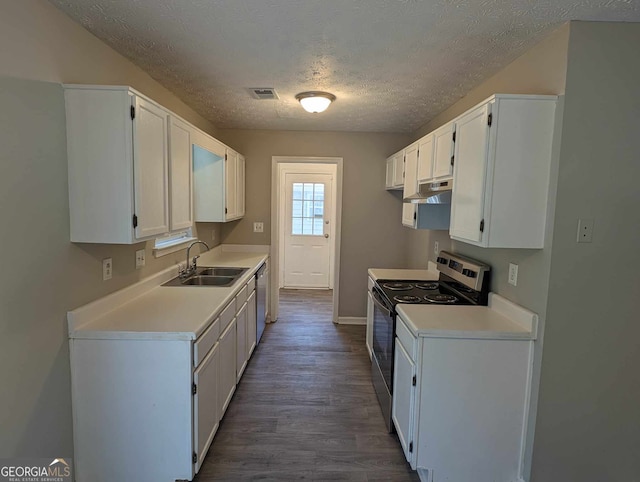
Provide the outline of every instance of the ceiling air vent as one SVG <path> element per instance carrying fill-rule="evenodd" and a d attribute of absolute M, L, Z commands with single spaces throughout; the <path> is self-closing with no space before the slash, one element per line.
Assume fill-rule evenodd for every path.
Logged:
<path fill-rule="evenodd" d="M 274 88 L 247 88 L 252 97 L 259 100 L 269 100 L 280 99 Z"/>

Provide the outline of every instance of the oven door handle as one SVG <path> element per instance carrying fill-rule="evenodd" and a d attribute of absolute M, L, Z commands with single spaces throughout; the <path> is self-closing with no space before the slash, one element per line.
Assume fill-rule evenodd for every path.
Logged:
<path fill-rule="evenodd" d="M 392 316 L 391 312 L 384 303 L 380 296 L 378 292 L 374 290 L 373 293 L 373 300 L 380 310 L 384 312 L 387 316 L 391 318 Z"/>

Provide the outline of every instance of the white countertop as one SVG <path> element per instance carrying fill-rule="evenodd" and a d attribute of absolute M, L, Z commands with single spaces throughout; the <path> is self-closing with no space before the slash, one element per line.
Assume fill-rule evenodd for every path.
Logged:
<path fill-rule="evenodd" d="M 494 293 L 489 294 L 489 306 L 454 306 L 434 305 L 400 304 L 396 306 L 397 311 L 414 335 L 424 337 L 487 339 L 515 339 L 532 340 L 536 338 L 538 318 L 536 314 Z"/>
<path fill-rule="evenodd" d="M 429 269 L 397 269 L 375 268 L 371 268 L 368 270 L 368 274 L 374 281 L 379 279 L 398 280 L 437 280 L 439 276 L 435 263 L 429 262 Z"/>
<path fill-rule="evenodd" d="M 267 258 L 267 254 L 255 252 L 231 252 L 216 248 L 200 256 L 199 266 L 221 266 L 250 268 L 230 287 L 184 286 L 186 287 L 159 286 L 177 275 L 177 267 L 171 268 L 124 289 L 68 313 L 69 329 L 69 338 L 102 339 L 148 339 L 189 340 L 196 339 L 255 273 L 257 269 Z"/>

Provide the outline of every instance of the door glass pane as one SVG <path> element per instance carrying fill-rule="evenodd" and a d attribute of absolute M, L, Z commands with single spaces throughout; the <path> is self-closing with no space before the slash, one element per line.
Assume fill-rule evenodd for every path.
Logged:
<path fill-rule="evenodd" d="M 295 235 L 301 235 L 303 234 L 302 229 L 302 218 L 293 218 L 292 221 L 292 234 Z"/>
<path fill-rule="evenodd" d="M 323 229 L 324 217 L 324 183 L 293 183 L 291 214 L 292 218 L 292 235 L 301 235 L 322 236 L 324 233 Z"/>
<path fill-rule="evenodd" d="M 302 205 L 303 203 L 302 201 L 298 201 L 294 200 L 293 202 L 292 209 L 292 216 L 295 217 L 302 217 L 303 209 Z"/>

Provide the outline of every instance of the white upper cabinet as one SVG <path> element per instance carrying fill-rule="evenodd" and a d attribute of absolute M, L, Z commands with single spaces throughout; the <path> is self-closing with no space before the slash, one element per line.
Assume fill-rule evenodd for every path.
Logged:
<path fill-rule="evenodd" d="M 404 149 L 394 154 L 387 159 L 386 172 L 386 181 L 385 186 L 387 190 L 398 189 L 403 189 L 404 185 Z"/>
<path fill-rule="evenodd" d="M 171 210 L 170 225 L 171 231 L 189 228 L 193 225 L 192 169 L 192 159 L 191 126 L 172 115 L 169 122 L 170 176 L 170 200 Z"/>
<path fill-rule="evenodd" d="M 430 180 L 433 176 L 433 161 L 434 149 L 433 134 L 429 134 L 418 140 L 417 178 L 417 182 L 424 182 Z"/>
<path fill-rule="evenodd" d="M 555 96 L 501 95 L 492 97 L 456 120 L 455 158 L 450 234 L 453 239 L 484 247 L 515 248 L 542 248 L 544 243 L 551 156 L 556 100 Z"/>
<path fill-rule="evenodd" d="M 451 122 L 434 131 L 432 135 L 434 140 L 433 163 L 432 179 L 435 181 L 441 179 L 451 178 L 453 175 L 454 157 L 455 133 L 455 123 Z"/>
<path fill-rule="evenodd" d="M 239 219 L 244 216 L 245 206 L 245 162 L 244 157 L 211 137 L 199 133 L 194 141 L 193 154 L 193 179 L 195 222 L 225 222 Z"/>
<path fill-rule="evenodd" d="M 70 237 L 73 242 L 131 244 L 169 232 L 169 173 L 168 124 L 169 112 L 130 88 L 124 87 L 65 85 L 65 96 L 67 131 L 70 220 Z"/>
<path fill-rule="evenodd" d="M 417 171 L 418 167 L 418 143 L 414 143 L 405 149 L 404 162 L 404 175 L 403 194 L 403 198 L 415 195 L 418 193 Z"/>

